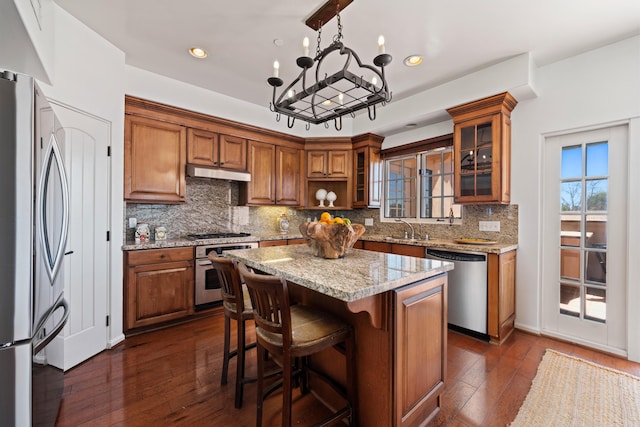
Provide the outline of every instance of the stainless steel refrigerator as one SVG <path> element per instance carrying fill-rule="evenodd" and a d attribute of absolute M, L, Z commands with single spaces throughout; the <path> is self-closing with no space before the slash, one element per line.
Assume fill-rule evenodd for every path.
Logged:
<path fill-rule="evenodd" d="M 70 309 L 64 297 L 64 258 L 71 253 L 66 247 L 69 212 L 69 197 L 63 157 L 64 133 L 51 108 L 31 77 L 6 71 L 0 70 L 0 409 L 0 426 L 54 425 L 61 399 L 63 387 L 63 371 L 47 363 L 52 351 L 61 351 L 61 338 L 55 339 L 65 326 Z"/>

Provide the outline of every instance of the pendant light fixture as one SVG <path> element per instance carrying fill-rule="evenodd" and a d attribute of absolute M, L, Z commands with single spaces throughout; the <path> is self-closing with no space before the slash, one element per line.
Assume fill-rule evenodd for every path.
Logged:
<path fill-rule="evenodd" d="M 300 74 L 278 94 L 277 90 L 285 84 L 279 76 L 280 62 L 274 61 L 273 76 L 266 81 L 273 87 L 273 96 L 270 105 L 270 110 L 276 113 L 276 120 L 280 121 L 281 115 L 287 116 L 287 126 L 292 129 L 296 119 L 305 120 L 307 130 L 314 124 L 324 123 L 329 128 L 329 121 L 333 120 L 336 130 L 342 130 L 342 117 L 348 114 L 354 118 L 357 111 L 367 108 L 370 120 L 376 119 L 376 105 L 390 102 L 392 96 L 387 83 L 384 70 L 392 61 L 392 56 L 385 52 L 384 37 L 378 36 L 378 54 L 373 61 L 373 65 L 363 64 L 356 52 L 342 43 L 342 25 L 340 15 L 341 2 L 349 4 L 352 0 L 329 0 L 306 22 L 310 27 L 317 30 L 317 44 L 315 57 L 309 57 L 309 40 L 306 36 L 303 42 L 303 55 L 296 60 L 297 66 L 301 68 Z M 323 22 L 334 17 L 333 9 L 337 18 L 338 32 L 329 46 L 321 50 L 321 37 Z M 343 66 L 330 74 L 323 70 L 322 65 L 329 57 L 336 59 Z"/>

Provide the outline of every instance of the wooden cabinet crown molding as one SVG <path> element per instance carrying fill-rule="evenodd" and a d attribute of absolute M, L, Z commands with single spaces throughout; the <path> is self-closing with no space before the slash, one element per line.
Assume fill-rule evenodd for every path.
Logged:
<path fill-rule="evenodd" d="M 132 96 L 125 94 L 125 113 L 173 123 L 236 137 L 297 148 L 304 148 L 305 139 L 299 137 L 231 120 L 213 116 Z"/>
<path fill-rule="evenodd" d="M 504 92 L 499 94 L 461 105 L 447 109 L 447 112 L 457 121 L 463 121 L 478 117 L 478 112 L 480 111 L 485 115 L 490 115 L 498 113 L 506 114 L 509 118 L 511 112 L 517 104 L 517 100 L 508 92 Z"/>

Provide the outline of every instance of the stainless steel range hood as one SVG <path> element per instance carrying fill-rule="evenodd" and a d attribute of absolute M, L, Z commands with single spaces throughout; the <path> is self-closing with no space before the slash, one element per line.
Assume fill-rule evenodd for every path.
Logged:
<path fill-rule="evenodd" d="M 186 165 L 186 172 L 187 176 L 194 177 L 209 178 L 225 180 L 247 182 L 251 181 L 251 174 L 247 172 L 241 172 L 210 168 L 192 165 Z"/>

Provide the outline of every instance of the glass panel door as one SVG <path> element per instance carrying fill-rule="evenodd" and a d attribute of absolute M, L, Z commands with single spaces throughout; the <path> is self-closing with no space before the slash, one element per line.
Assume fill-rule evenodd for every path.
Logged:
<path fill-rule="evenodd" d="M 561 155 L 560 192 L 560 300 L 559 309 L 561 314 L 575 317 L 585 320 L 606 323 L 606 297 L 607 289 L 606 276 L 607 242 L 608 156 L 608 141 L 601 141 L 562 148 Z"/>
<path fill-rule="evenodd" d="M 627 300 L 627 224 L 628 146 L 626 125 L 546 138 L 541 184 L 543 205 L 542 218 L 542 297 L 541 304 L 543 333 L 622 355 L 627 347 Z"/>

